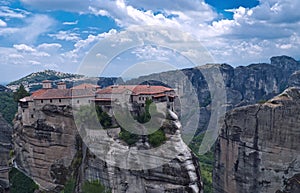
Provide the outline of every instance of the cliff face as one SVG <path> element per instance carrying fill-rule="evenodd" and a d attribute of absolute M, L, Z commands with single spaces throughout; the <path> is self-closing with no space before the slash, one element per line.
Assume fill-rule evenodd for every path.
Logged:
<path fill-rule="evenodd" d="M 15 154 L 15 161 L 18 167 L 39 184 L 40 186 L 50 190 L 58 189 L 62 187 L 68 178 L 74 171 L 74 163 L 76 159 L 76 153 L 78 149 L 78 145 L 76 142 L 76 136 L 77 134 L 75 125 L 72 116 L 70 107 L 59 108 L 55 106 L 45 106 L 43 111 L 39 111 L 35 116 L 39 117 L 38 121 L 30 126 L 23 126 L 22 117 L 18 114 L 14 124 L 14 131 L 13 138 Z"/>
<path fill-rule="evenodd" d="M 86 145 L 79 136 L 72 116 L 70 107 L 59 107 L 52 105 L 46 105 L 38 114 L 39 120 L 32 125 L 26 127 L 22 125 L 22 117 L 18 116 L 14 128 L 14 139 L 16 157 L 15 161 L 18 167 L 39 184 L 41 188 L 50 192 L 60 192 L 66 182 L 71 178 L 75 179 L 76 183 L 76 188 L 75 192 L 80 192 L 82 183 L 87 180 L 98 180 L 108 187 L 112 188 L 115 193 L 145 193 L 166 192 L 195 193 L 202 192 L 202 186 L 200 174 L 200 170 L 197 159 L 182 140 L 180 134 L 178 120 L 174 119 L 170 120 L 170 128 L 173 132 L 169 134 L 170 138 L 168 142 L 172 144 L 175 151 L 174 157 L 167 163 L 155 168 L 138 170 L 132 169 L 121 169 L 127 167 L 119 167 L 111 162 L 100 159 L 93 152 L 98 151 L 106 151 L 106 148 L 94 148 L 106 146 L 110 148 L 110 152 L 121 152 L 130 148 L 117 140 L 115 140 L 107 135 L 102 136 L 97 140 L 97 132 L 93 133 L 92 138 L 90 142 L 85 138 Z M 144 164 L 144 162 L 139 162 L 139 157 L 133 153 L 138 149 L 147 147 L 146 142 L 141 142 L 131 149 L 133 150 L 126 156 L 122 157 L 121 162 L 135 164 L 137 169 L 139 164 Z M 148 156 L 147 162 L 157 162 L 161 157 Z M 88 148 L 95 145 L 92 151 Z M 84 133 L 93 132 L 86 130 Z"/>
<path fill-rule="evenodd" d="M 278 56 L 270 58 L 271 62 L 269 64 L 265 63 L 253 64 L 246 66 L 241 66 L 234 68 L 226 64 L 221 64 L 209 65 L 176 71 L 165 72 L 163 73 L 153 74 L 128 81 L 127 84 L 139 84 L 146 81 L 151 84 L 153 82 L 161 82 L 161 84 L 165 84 L 177 89 L 179 94 L 183 96 L 184 94 L 189 93 L 194 89 L 198 96 L 200 111 L 199 130 L 205 130 L 211 114 L 211 93 L 207 84 L 204 74 L 207 73 L 212 77 L 216 76 L 212 71 L 213 68 L 218 68 L 223 77 L 224 85 L 227 97 L 227 103 L 225 104 L 228 110 L 237 107 L 256 103 L 261 100 L 269 99 L 275 96 L 291 85 L 299 85 L 297 78 L 299 73 L 295 74 L 291 77 L 293 73 L 300 69 L 300 63 L 290 57 L 284 56 Z M 184 76 L 180 75 L 182 72 Z"/>
<path fill-rule="evenodd" d="M 0 115 L 0 160 L 0 192 L 3 192 L 5 188 L 6 188 L 9 186 L 8 177 L 8 170 L 10 157 L 9 153 L 11 149 L 12 151 L 12 129 L 10 125 L 4 120 L 1 114 Z"/>
<path fill-rule="evenodd" d="M 224 124 L 217 142 L 215 152 L 215 162 L 213 180 L 213 185 L 216 193 L 226 193 L 241 192 L 245 193 L 262 192 L 266 193 L 285 192 L 299 192 L 300 156 L 300 148 L 299 144 L 300 134 L 300 91 L 295 88 L 289 88 L 281 94 L 265 103 L 261 104 L 243 107 L 234 109 L 226 115 Z"/>

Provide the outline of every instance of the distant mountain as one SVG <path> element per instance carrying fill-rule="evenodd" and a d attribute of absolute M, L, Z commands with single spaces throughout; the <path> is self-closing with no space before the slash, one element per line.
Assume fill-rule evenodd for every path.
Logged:
<path fill-rule="evenodd" d="M 39 89 L 41 86 L 41 82 L 44 80 L 60 81 L 69 81 L 76 80 L 84 78 L 84 76 L 82 75 L 67 73 L 59 72 L 52 70 L 46 70 L 44 71 L 32 73 L 18 80 L 12 82 L 7 85 L 7 87 L 13 90 L 17 90 L 15 89 L 18 88 L 20 84 L 22 84 L 30 91 Z"/>

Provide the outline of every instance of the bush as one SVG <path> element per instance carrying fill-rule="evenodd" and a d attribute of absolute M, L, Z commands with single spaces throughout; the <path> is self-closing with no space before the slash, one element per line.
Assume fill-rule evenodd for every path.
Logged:
<path fill-rule="evenodd" d="M 84 182 L 82 189 L 82 192 L 85 193 L 110 193 L 111 191 L 106 188 L 98 181 L 100 180 L 95 180 L 93 181 L 88 181 Z"/>
<path fill-rule="evenodd" d="M 16 168 L 12 168 L 12 169 L 9 173 L 10 188 L 10 192 L 13 193 L 32 193 L 39 188 L 38 186 L 34 181 L 24 174 L 17 169 Z"/>
<path fill-rule="evenodd" d="M 131 146 L 132 145 L 136 143 L 139 139 L 139 135 L 135 134 L 132 133 L 124 129 L 121 129 L 121 132 L 119 134 L 119 138 L 124 141 L 129 145 Z"/>
<path fill-rule="evenodd" d="M 164 143 L 166 140 L 166 138 L 165 134 L 163 130 L 160 129 L 158 130 L 153 133 L 149 135 L 149 142 L 153 147 L 157 147 Z"/>

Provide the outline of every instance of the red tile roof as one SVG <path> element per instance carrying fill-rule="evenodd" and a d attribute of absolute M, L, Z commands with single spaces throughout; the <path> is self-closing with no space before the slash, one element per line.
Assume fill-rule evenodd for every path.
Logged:
<path fill-rule="evenodd" d="M 70 89 L 92 89 L 94 88 L 97 89 L 101 87 L 97 85 L 84 83 L 85 84 L 81 84 L 73 87 Z"/>
<path fill-rule="evenodd" d="M 117 86 L 110 86 L 103 89 L 97 92 L 97 94 L 121 94 L 128 90 L 132 92 L 132 94 L 137 95 L 143 94 L 148 95 L 158 94 L 163 93 L 169 91 L 173 91 L 173 89 L 162 86 L 158 86 L 140 85 L 121 85 Z"/>
<path fill-rule="evenodd" d="M 46 80 L 42 81 L 42 83 L 51 83 L 53 82 L 49 80 Z"/>

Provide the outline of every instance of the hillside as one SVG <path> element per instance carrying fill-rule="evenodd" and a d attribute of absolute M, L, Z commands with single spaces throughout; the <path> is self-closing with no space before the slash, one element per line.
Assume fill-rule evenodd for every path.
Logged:
<path fill-rule="evenodd" d="M 44 80 L 51 80 L 53 81 L 61 79 L 76 79 L 85 77 L 82 75 L 67 73 L 59 72 L 52 70 L 46 70 L 44 71 L 32 73 L 18 80 L 12 82 L 7 85 L 8 86 L 18 85 L 22 83 L 23 84 L 25 85 L 33 83 L 39 83 L 43 81 Z"/>
<path fill-rule="evenodd" d="M 12 82 L 7 85 L 7 87 L 14 91 L 18 88 L 20 84 L 23 84 L 27 90 L 32 91 L 34 91 L 41 88 L 41 82 L 44 80 L 51 80 L 55 82 L 64 81 L 70 81 L 79 80 L 84 78 L 84 76 L 82 75 L 67 73 L 59 72 L 52 70 L 46 70 L 44 71 L 32 73 L 18 80 Z"/>

